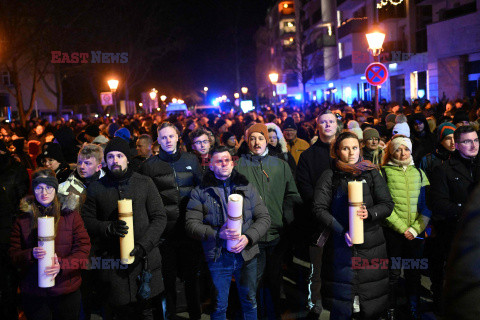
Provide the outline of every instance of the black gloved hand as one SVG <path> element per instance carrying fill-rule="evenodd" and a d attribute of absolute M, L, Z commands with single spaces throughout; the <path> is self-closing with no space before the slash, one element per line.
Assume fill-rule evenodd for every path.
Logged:
<path fill-rule="evenodd" d="M 130 252 L 130 256 L 135 256 L 136 260 L 138 259 L 136 258 L 142 258 L 144 257 L 146 253 L 144 248 L 141 245 L 137 244 L 133 247 L 135 248 Z"/>
<path fill-rule="evenodd" d="M 124 237 L 128 232 L 128 228 L 126 222 L 122 220 L 116 220 L 111 222 L 107 229 L 107 235 L 114 237 Z"/>

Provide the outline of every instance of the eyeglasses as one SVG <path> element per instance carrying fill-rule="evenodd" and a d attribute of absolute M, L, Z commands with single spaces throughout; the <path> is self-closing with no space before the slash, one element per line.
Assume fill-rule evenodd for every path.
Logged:
<path fill-rule="evenodd" d="M 207 145 L 211 142 L 208 140 L 205 140 L 201 141 L 197 141 L 193 143 L 198 146 L 203 145 Z"/>
<path fill-rule="evenodd" d="M 478 138 L 474 140 L 466 140 L 459 142 L 462 144 L 466 146 L 471 146 L 475 144 L 475 145 L 479 145 L 479 140 Z"/>
<path fill-rule="evenodd" d="M 35 194 L 41 194 L 45 191 L 47 194 L 51 194 L 54 190 L 55 188 L 51 186 L 48 186 L 44 188 L 39 186 L 37 186 L 34 190 Z"/>

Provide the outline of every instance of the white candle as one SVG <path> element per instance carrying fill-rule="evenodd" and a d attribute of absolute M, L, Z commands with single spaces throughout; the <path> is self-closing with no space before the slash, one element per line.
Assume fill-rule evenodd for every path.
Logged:
<path fill-rule="evenodd" d="M 54 217 L 39 217 L 37 221 L 38 227 L 38 247 L 42 247 L 46 252 L 45 256 L 41 259 L 38 259 L 38 284 L 40 288 L 47 288 L 55 286 L 55 281 L 52 276 L 46 275 L 45 272 L 46 267 L 50 267 L 53 265 L 55 252 L 55 243 L 54 239 L 55 233 L 54 221 Z"/>
<path fill-rule="evenodd" d="M 349 181 L 348 184 L 349 213 L 349 234 L 351 238 L 353 244 L 362 244 L 364 241 L 363 220 L 357 215 L 357 211 L 360 207 L 363 202 L 363 181 Z"/>
<path fill-rule="evenodd" d="M 349 206 L 349 234 L 351 238 L 353 244 L 362 244 L 364 243 L 364 239 L 363 220 L 357 214 L 357 210 L 361 207 L 357 206 Z"/>
<path fill-rule="evenodd" d="M 242 228 L 242 223 L 243 201 L 243 197 L 238 194 L 233 194 L 228 197 L 228 209 L 227 209 L 229 218 L 230 217 L 234 219 L 227 218 L 227 229 L 234 229 L 241 234 Z M 227 250 L 232 252 L 231 248 L 237 244 L 239 240 L 227 240 Z"/>
<path fill-rule="evenodd" d="M 363 182 L 359 181 L 352 181 L 348 182 L 348 198 L 350 203 L 362 203 L 363 201 Z"/>
<path fill-rule="evenodd" d="M 122 264 L 132 264 L 136 258 L 134 256 L 130 256 L 130 252 L 134 249 L 134 239 L 133 218 L 132 199 L 123 199 L 118 201 L 119 220 L 125 221 L 129 229 L 125 237 L 119 237 L 120 245 L 120 256 Z"/>

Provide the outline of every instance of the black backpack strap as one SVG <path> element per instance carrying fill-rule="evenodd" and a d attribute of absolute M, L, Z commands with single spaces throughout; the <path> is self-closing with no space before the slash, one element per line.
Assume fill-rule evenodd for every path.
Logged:
<path fill-rule="evenodd" d="M 380 167 L 382 168 L 380 170 L 381 174 L 385 180 L 387 182 L 388 182 L 387 175 L 384 167 Z"/>

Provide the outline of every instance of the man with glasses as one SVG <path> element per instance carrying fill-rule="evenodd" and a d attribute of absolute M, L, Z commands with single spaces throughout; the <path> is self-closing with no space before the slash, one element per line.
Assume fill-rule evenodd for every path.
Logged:
<path fill-rule="evenodd" d="M 383 155 L 383 149 L 379 148 L 380 138 L 379 132 L 373 128 L 366 128 L 363 132 L 363 139 L 362 143 L 364 147 L 363 148 L 363 155 L 364 159 L 372 162 L 373 164 L 380 165 Z"/>
<path fill-rule="evenodd" d="M 202 175 L 207 171 L 211 157 L 210 152 L 211 146 L 209 138 L 209 132 L 202 128 L 192 131 L 189 135 L 191 143 L 192 141 L 192 146 L 193 152 L 197 157 L 201 165 Z"/>
<path fill-rule="evenodd" d="M 435 249 L 429 262 L 431 269 L 431 276 L 433 297 L 435 310 L 437 314 L 442 314 L 442 306 L 445 304 L 441 301 L 444 272 L 444 265 L 448 258 L 451 243 L 456 233 L 457 225 L 460 219 L 469 196 L 480 179 L 480 166 L 478 161 L 479 141 L 478 135 L 474 128 L 470 126 L 461 126 L 455 130 L 454 134 L 455 148 L 456 149 L 451 157 L 433 171 L 430 197 L 435 200 L 431 202 L 432 216 L 433 223 L 435 227 L 435 231 L 432 235 L 436 242 Z"/>

